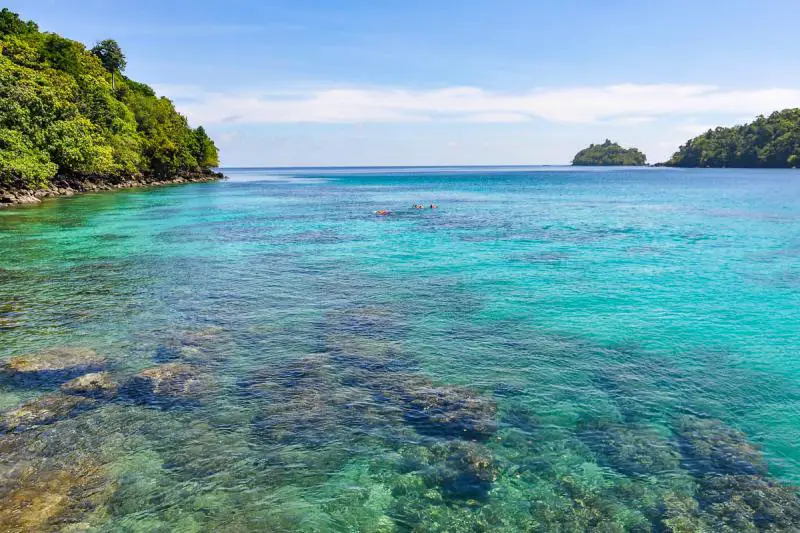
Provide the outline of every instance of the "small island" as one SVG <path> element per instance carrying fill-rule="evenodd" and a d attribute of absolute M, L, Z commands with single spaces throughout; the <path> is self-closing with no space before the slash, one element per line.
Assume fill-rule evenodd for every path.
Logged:
<path fill-rule="evenodd" d="M 752 123 L 730 127 L 716 127 L 688 141 L 663 165 L 676 167 L 743 168 L 792 168 L 800 165 L 800 107 L 775 112 L 768 116 L 758 116 Z"/>
<path fill-rule="evenodd" d="M 578 152 L 574 157 L 572 163 L 573 166 L 642 166 L 647 164 L 645 155 L 636 148 L 624 148 L 617 143 L 606 139 L 604 143 L 600 144 L 592 144 L 588 147 Z"/>
<path fill-rule="evenodd" d="M 126 63 L 125 56 L 115 40 L 105 39 L 89 50 L 82 44 L 53 33 L 41 32 L 34 22 L 21 20 L 18 15 L 4 8 L 0 12 L 0 162 L 0 206 L 39 202 L 43 197 L 69 195 L 78 192 L 217 179 L 222 176 L 210 169 L 219 165 L 217 148 L 202 127 L 192 128 L 169 99 L 157 96 L 151 87 L 122 76 Z"/>

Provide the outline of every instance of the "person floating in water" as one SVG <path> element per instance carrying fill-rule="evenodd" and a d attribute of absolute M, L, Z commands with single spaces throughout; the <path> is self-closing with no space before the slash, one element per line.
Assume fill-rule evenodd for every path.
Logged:
<path fill-rule="evenodd" d="M 438 205 L 436 204 L 431 204 L 430 207 L 432 209 L 437 209 L 438 207 Z"/>
<path fill-rule="evenodd" d="M 375 211 L 375 215 L 380 216 L 387 216 L 391 214 L 391 211 L 387 210 L 377 210 L 379 211 Z"/>
<path fill-rule="evenodd" d="M 424 209 L 424 206 L 420 204 L 414 204 L 413 207 L 415 209 Z"/>

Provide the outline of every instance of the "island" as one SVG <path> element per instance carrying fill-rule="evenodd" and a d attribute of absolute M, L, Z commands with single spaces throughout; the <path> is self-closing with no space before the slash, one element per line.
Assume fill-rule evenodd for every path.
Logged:
<path fill-rule="evenodd" d="M 36 23 L 24 20 L 4 7 L 0 13 L 0 145 L 0 205 L 35 203 L 48 196 L 70 195 L 79 192 L 157 184 L 218 179 L 222 175 L 210 170 L 218 165 L 218 149 L 202 127 L 192 128 L 169 99 L 157 96 L 151 87 L 124 77 L 125 57 L 115 40 L 107 39 L 88 50 L 83 44 L 54 34 L 40 31 Z"/>
<path fill-rule="evenodd" d="M 704 167 L 721 168 L 728 167 L 751 168 L 792 168 L 800 165 L 800 107 L 775 112 L 768 116 L 759 116 L 751 123 L 729 127 L 717 127 L 689 140 L 663 165 L 677 167 Z"/>
<path fill-rule="evenodd" d="M 600 144 L 592 144 L 588 147 L 578 152 L 574 157 L 572 163 L 573 166 L 639 166 L 646 165 L 646 156 L 636 148 L 625 149 L 617 143 L 606 139 L 604 143 Z"/>

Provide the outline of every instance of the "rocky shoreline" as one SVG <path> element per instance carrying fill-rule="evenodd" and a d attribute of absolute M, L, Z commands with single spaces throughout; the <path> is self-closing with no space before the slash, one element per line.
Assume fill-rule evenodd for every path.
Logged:
<path fill-rule="evenodd" d="M 49 187 L 36 190 L 22 189 L 0 189 L 0 208 L 41 203 L 43 199 L 48 198 L 72 196 L 80 193 L 109 191 L 122 189 L 139 188 L 190 183 L 217 181 L 225 178 L 224 174 L 210 171 L 199 173 L 188 173 L 180 174 L 171 179 L 163 180 L 145 176 L 122 178 L 99 177 L 95 178 L 68 178 L 60 177 L 53 180 Z"/>

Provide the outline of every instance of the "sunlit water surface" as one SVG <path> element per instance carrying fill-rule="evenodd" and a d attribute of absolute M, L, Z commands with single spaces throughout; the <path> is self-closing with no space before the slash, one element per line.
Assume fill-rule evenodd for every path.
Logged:
<path fill-rule="evenodd" d="M 753 493 L 750 483 L 800 483 L 800 175 L 795 171 L 542 169 L 229 170 L 230 181 L 53 199 L 37 207 L 0 210 L 0 360 L 55 347 L 91 348 L 107 360 L 106 368 L 121 385 L 149 366 L 181 364 L 202 377 L 191 397 L 144 398 L 122 393 L 64 417 L 7 431 L 0 446 L 11 458 L 3 468 L 42 468 L 24 491 L 0 474 L 1 518 L 16 527 L 109 531 L 690 531 L 695 527 L 749 531 L 720 509 L 708 477 L 727 480 L 729 492 Z M 31 384 L 8 378 L 0 382 L 0 409 L 11 409 L 59 389 L 57 376 Z M 747 527 L 792 531 L 795 501 L 787 488 L 775 516 L 749 515 Z M 26 503 L 43 498 L 38 492 L 68 495 L 25 522 Z M 77 496 L 68 479 L 99 488 Z M 413 203 L 440 205 L 437 209 L 411 210 Z M 759 465 L 757 446 L 763 452 L 768 474 Z"/>

